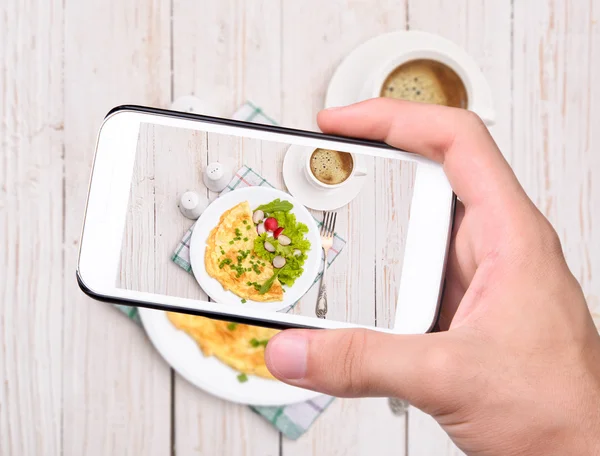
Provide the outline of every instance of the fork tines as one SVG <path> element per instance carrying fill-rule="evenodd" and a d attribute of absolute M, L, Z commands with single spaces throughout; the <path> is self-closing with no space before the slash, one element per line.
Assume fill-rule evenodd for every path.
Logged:
<path fill-rule="evenodd" d="M 334 232 L 336 222 L 337 214 L 336 212 L 325 212 L 324 215 L 320 235 L 326 237 L 332 237 Z"/>

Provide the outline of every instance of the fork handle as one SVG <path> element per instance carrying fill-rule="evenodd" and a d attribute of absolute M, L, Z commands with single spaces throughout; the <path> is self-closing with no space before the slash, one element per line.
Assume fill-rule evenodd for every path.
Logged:
<path fill-rule="evenodd" d="M 316 315 L 318 318 L 325 319 L 328 310 L 327 303 L 327 291 L 326 276 L 328 264 L 327 263 L 327 251 L 325 251 L 325 255 L 324 266 L 317 302 L 315 310 Z"/>
<path fill-rule="evenodd" d="M 322 284 L 320 288 L 316 308 L 316 315 L 318 318 L 325 319 L 328 310 L 327 305 L 327 289 L 326 284 Z"/>
<path fill-rule="evenodd" d="M 327 305 L 327 289 L 326 284 L 322 284 L 320 288 L 316 308 L 316 315 L 318 318 L 325 319 L 328 310 Z"/>

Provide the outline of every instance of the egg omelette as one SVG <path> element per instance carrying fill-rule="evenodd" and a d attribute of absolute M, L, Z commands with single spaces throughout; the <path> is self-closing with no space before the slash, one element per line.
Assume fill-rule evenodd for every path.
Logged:
<path fill-rule="evenodd" d="M 224 289 L 232 292 L 241 298 L 261 302 L 283 301 L 283 289 L 279 280 L 275 279 L 270 289 L 264 294 L 259 293 L 260 286 L 274 275 L 274 269 L 272 264 L 259 258 L 253 253 L 254 241 L 258 235 L 252 220 L 252 213 L 248 202 L 244 201 L 223 213 L 218 224 L 210 233 L 206 242 L 205 265 L 208 275 L 216 279 L 222 285 Z"/>
<path fill-rule="evenodd" d="M 268 340 L 280 331 L 272 329 L 209 319 L 204 317 L 168 312 L 167 317 L 176 328 L 185 332 L 196 341 L 204 356 L 214 356 L 222 362 L 242 373 L 273 379 L 265 364 L 264 355 L 264 349 Z"/>

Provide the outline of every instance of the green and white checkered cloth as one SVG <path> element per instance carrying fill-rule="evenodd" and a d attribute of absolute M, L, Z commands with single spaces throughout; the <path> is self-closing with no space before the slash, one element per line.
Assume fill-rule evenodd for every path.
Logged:
<path fill-rule="evenodd" d="M 250 406 L 252 410 L 266 419 L 288 438 L 295 440 L 305 433 L 318 416 L 324 411 L 334 398 L 325 394 L 314 399 L 305 402 L 283 406 Z M 273 186 L 251 168 L 243 166 L 237 173 L 221 195 L 237 189 L 252 186 Z M 263 113 L 261 109 L 250 102 L 245 102 L 232 118 L 239 120 L 243 120 L 266 124 L 276 124 L 274 120 Z M 192 273 L 189 254 L 189 242 L 193 229 L 193 224 L 184 235 L 170 259 L 189 273 Z M 346 243 L 344 239 L 335 234 L 333 247 L 329 252 L 327 259 L 329 265 L 335 260 Z M 137 323 L 141 324 L 136 307 L 115 305 Z M 315 282 L 320 279 L 322 272 L 322 265 Z M 289 311 L 293 306 L 282 311 Z M 316 221 L 319 226 L 322 222 Z"/>

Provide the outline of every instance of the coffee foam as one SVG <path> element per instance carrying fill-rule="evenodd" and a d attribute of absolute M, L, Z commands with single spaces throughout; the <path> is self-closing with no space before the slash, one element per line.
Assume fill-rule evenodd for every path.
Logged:
<path fill-rule="evenodd" d="M 468 100 L 465 86 L 459 76 L 450 68 L 439 62 L 431 60 L 414 60 L 402 64 L 390 73 L 382 86 L 380 96 L 456 107 L 467 108 Z"/>
<path fill-rule="evenodd" d="M 332 150 L 319 148 L 314 151 L 310 159 L 310 169 L 314 176 L 321 182 L 328 185 L 335 185 L 343 182 L 351 175 L 353 168 L 353 159 L 351 154 Z"/>

